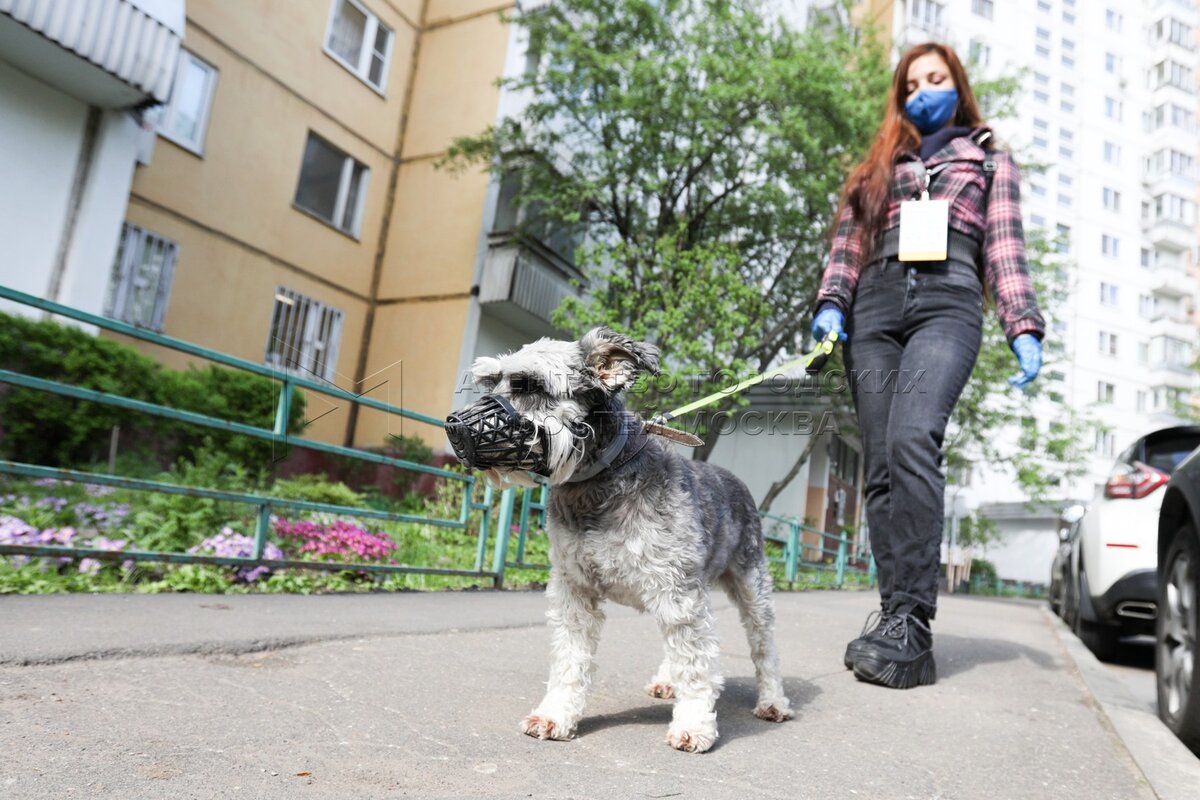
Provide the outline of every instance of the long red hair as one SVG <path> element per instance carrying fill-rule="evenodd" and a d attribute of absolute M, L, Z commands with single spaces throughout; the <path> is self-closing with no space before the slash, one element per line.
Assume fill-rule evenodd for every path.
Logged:
<path fill-rule="evenodd" d="M 904 107 L 907 97 L 907 76 L 910 65 L 917 58 L 931 52 L 937 53 L 946 63 L 959 95 L 955 115 L 950 124 L 975 128 L 984 123 L 964 68 L 952 47 L 934 42 L 914 45 L 902 55 L 896 67 L 886 103 L 883 121 L 871 147 L 864 158 L 851 172 L 842 189 L 839 204 L 839 216 L 845 205 L 849 204 L 858 223 L 858 230 L 864 253 L 869 257 L 887 220 L 889 194 L 893 170 L 899 152 L 919 148 L 922 136 L 905 114 Z"/>

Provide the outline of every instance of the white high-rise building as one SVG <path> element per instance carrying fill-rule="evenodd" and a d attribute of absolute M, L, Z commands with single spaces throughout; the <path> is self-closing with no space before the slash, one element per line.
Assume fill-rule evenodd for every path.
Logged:
<path fill-rule="evenodd" d="M 1089 413 L 1112 428 L 1088 443 L 1092 457 L 1085 477 L 1059 485 L 1058 501 L 1087 501 L 1103 487 L 1116 455 L 1143 434 L 1181 421 L 1171 410 L 1175 399 L 1193 403 L 1200 384 L 1191 366 L 1196 354 L 1197 155 L 1198 8 L 1195 0 L 892 0 L 861 3 L 860 9 L 891 34 L 895 58 L 909 46 L 932 39 L 952 45 L 968 65 L 972 82 L 1005 76 L 1022 77 L 1015 115 L 994 121 L 996 132 L 1022 163 L 1022 206 L 1026 230 L 1042 229 L 1052 238 L 1061 233 L 1069 277 L 1069 299 L 1047 316 L 1046 365 L 1039 379 L 1046 392 L 1030 423 L 1046 428 L 1059 422 L 1064 407 Z M 1004 577 L 1044 581 L 1056 544 L 1054 507 L 1028 513 L 1021 490 L 1002 472 L 979 464 L 967 483 L 981 511 L 999 523 L 1006 542 L 989 554 Z M 1016 431 L 1006 439 L 1017 447 Z"/>

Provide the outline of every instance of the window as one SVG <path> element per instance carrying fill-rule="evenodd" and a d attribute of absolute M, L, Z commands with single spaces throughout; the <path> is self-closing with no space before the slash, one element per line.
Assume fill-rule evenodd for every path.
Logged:
<path fill-rule="evenodd" d="M 1075 48 L 1075 42 L 1072 40 L 1064 37 L 1061 41 L 1061 47 L 1064 52 L 1074 52 Z"/>
<path fill-rule="evenodd" d="M 108 287 L 104 314 L 109 317 L 139 327 L 161 332 L 179 247 L 173 242 L 130 223 L 124 223 Z"/>
<path fill-rule="evenodd" d="M 1073 133 L 1071 130 L 1064 128 L 1060 128 L 1059 134 L 1062 141 L 1067 142 L 1073 141 Z"/>
<path fill-rule="evenodd" d="M 1076 20 L 1075 14 L 1064 10 L 1062 16 L 1064 23 L 1068 25 L 1074 25 Z"/>
<path fill-rule="evenodd" d="M 1046 196 L 1047 191 L 1045 186 L 1031 181 L 1029 185 L 1032 193 L 1037 196 L 1043 197 Z"/>
<path fill-rule="evenodd" d="M 1048 42 L 1050 39 L 1050 30 L 1040 27 L 1036 28 L 1036 35 L 1039 40 Z"/>
<path fill-rule="evenodd" d="M 1072 203 L 1072 198 L 1068 195 L 1063 193 L 1059 193 L 1057 197 L 1058 204 L 1068 208 Z"/>
<path fill-rule="evenodd" d="M 1073 150 L 1071 147 L 1064 145 L 1060 145 L 1059 150 L 1059 155 L 1063 158 L 1068 160 L 1073 159 Z"/>
<path fill-rule="evenodd" d="M 971 39 L 969 46 L 969 57 L 970 61 L 983 66 L 988 66 L 990 63 L 990 57 L 991 51 L 989 46 L 977 40 Z"/>
<path fill-rule="evenodd" d="M 1196 220 L 1194 201 L 1169 193 L 1159 194 L 1154 199 L 1154 208 L 1155 220 L 1165 220 L 1188 226 L 1194 225 Z"/>
<path fill-rule="evenodd" d="M 1036 135 L 1032 137 L 1032 141 L 1033 145 L 1040 148 L 1044 148 L 1048 147 L 1048 140 L 1044 137 Z"/>
<path fill-rule="evenodd" d="M 295 205 L 333 226 L 353 236 L 358 237 L 369 169 L 310 131 L 307 141 L 295 198 Z"/>
<path fill-rule="evenodd" d="M 1103 187 L 1103 205 L 1106 210 L 1115 211 L 1120 211 L 1120 192 L 1107 187 Z"/>
<path fill-rule="evenodd" d="M 1105 52 L 1105 71 L 1111 74 L 1116 74 L 1120 68 L 1120 58 L 1111 52 Z"/>
<path fill-rule="evenodd" d="M 1123 102 L 1109 96 L 1105 96 L 1105 116 L 1111 119 L 1118 121 L 1122 120 L 1122 114 Z"/>
<path fill-rule="evenodd" d="M 1049 48 L 1041 44 L 1037 44 L 1035 47 L 1035 52 L 1037 56 L 1044 58 L 1048 58 L 1050 54 Z"/>
<path fill-rule="evenodd" d="M 933 0 L 913 0 L 910 7 L 912 22 L 927 31 L 941 30 L 944 10 L 944 3 Z"/>
<path fill-rule="evenodd" d="M 1099 331 L 1099 352 L 1109 355 L 1117 356 L 1117 335 L 1104 331 Z"/>
<path fill-rule="evenodd" d="M 1136 412 L 1145 412 L 1147 409 L 1147 397 L 1148 393 L 1144 390 L 1137 390 L 1136 397 Z"/>
<path fill-rule="evenodd" d="M 1111 142 L 1105 141 L 1103 147 L 1103 153 L 1104 161 L 1119 166 L 1121 149 L 1119 145 Z"/>
<path fill-rule="evenodd" d="M 1072 186 L 1073 182 L 1073 178 L 1069 175 L 1060 173 L 1058 177 L 1058 181 L 1061 186 L 1068 187 Z"/>
<path fill-rule="evenodd" d="M 1151 72 L 1151 80 L 1152 88 L 1159 88 L 1165 86 L 1173 86 L 1189 93 L 1194 93 L 1193 70 L 1190 68 L 1171 59 L 1166 59 L 1155 65 Z"/>
<path fill-rule="evenodd" d="M 1143 247 L 1140 251 L 1140 265 L 1144 268 L 1150 268 L 1152 265 L 1152 252 L 1150 248 Z M 1144 203 L 1143 206 L 1148 205 Z"/>
<path fill-rule="evenodd" d="M 1146 318 L 1152 318 L 1155 314 L 1155 307 L 1154 296 L 1143 293 L 1139 295 L 1139 316 Z"/>
<path fill-rule="evenodd" d="M 1034 73 L 1035 83 L 1040 86 L 1049 86 L 1049 76 L 1036 72 Z"/>
<path fill-rule="evenodd" d="M 384 91 L 393 42 L 393 32 L 375 15 L 355 0 L 333 0 L 325 46 L 325 51 L 363 80 L 380 92 Z"/>
<path fill-rule="evenodd" d="M 216 84 L 217 70 L 188 51 L 184 50 L 180 53 L 170 99 L 167 104 L 154 110 L 150 118 L 157 117 L 157 131 L 164 137 L 197 154 L 202 154 L 205 135 Z"/>
<path fill-rule="evenodd" d="M 1049 0 L 1038 0 L 1038 10 L 1045 13 L 1049 13 L 1051 9 L 1051 5 Z"/>
<path fill-rule="evenodd" d="M 1073 69 L 1075 62 L 1074 58 L 1064 53 L 1061 57 L 1061 62 L 1063 66 L 1069 69 Z"/>
<path fill-rule="evenodd" d="M 1060 223 L 1056 225 L 1056 251 L 1061 254 L 1068 254 L 1071 248 L 1070 244 L 1071 230 L 1069 226 Z"/>
<path fill-rule="evenodd" d="M 1149 361 L 1150 343 L 1147 341 L 1142 341 L 1138 343 L 1138 361 L 1141 363 L 1146 363 Z"/>
<path fill-rule="evenodd" d="M 1192 27 L 1173 17 L 1164 17 L 1156 22 L 1151 29 L 1152 37 L 1156 43 L 1164 43 L 1169 42 L 1180 46 L 1190 51 L 1196 49 Z"/>
<path fill-rule="evenodd" d="M 1107 256 L 1115 258 L 1118 256 L 1118 251 L 1119 241 L 1117 238 L 1107 234 L 1102 234 L 1102 253 Z"/>
<path fill-rule="evenodd" d="M 1097 402 L 1113 404 L 1115 392 L 1115 386 L 1111 383 L 1099 381 L 1097 387 Z"/>
<path fill-rule="evenodd" d="M 1036 117 L 1033 120 L 1033 124 L 1035 129 L 1044 131 L 1048 131 L 1049 125 L 1047 121 Z"/>
<path fill-rule="evenodd" d="M 1074 97 L 1074 88 L 1072 85 L 1065 82 L 1062 82 L 1060 86 L 1060 90 L 1063 96 L 1068 97 Z"/>
<path fill-rule="evenodd" d="M 1123 16 L 1118 12 L 1112 9 L 1106 9 L 1106 27 L 1110 30 L 1117 32 L 1120 32 L 1122 28 Z"/>
<path fill-rule="evenodd" d="M 972 12 L 987 19 L 993 19 L 994 11 L 994 0 L 972 0 Z"/>
<path fill-rule="evenodd" d="M 1118 288 L 1116 285 L 1104 282 L 1100 282 L 1100 301 L 1101 305 L 1118 306 Z"/>
<path fill-rule="evenodd" d="M 1073 102 L 1064 99 L 1060 101 L 1060 109 L 1065 113 L 1073 113 L 1075 107 Z"/>
<path fill-rule="evenodd" d="M 1109 457 L 1114 456 L 1115 448 L 1115 436 L 1113 432 L 1097 430 L 1095 436 L 1095 451 L 1097 455 Z"/>
<path fill-rule="evenodd" d="M 1046 220 L 1045 217 L 1039 214 L 1031 214 L 1029 218 L 1029 226 L 1035 228 L 1044 228 L 1046 224 Z"/>
<path fill-rule="evenodd" d="M 328 381 L 334 377 L 343 318 L 343 312 L 280 285 L 274 296 L 265 359 L 267 365 Z"/>

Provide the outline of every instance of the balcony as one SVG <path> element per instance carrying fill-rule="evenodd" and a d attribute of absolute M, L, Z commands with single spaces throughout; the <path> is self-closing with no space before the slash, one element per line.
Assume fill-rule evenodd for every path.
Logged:
<path fill-rule="evenodd" d="M 567 296 L 579 294 L 570 281 L 582 279 L 582 275 L 548 247 L 537 241 L 521 243 L 509 232 L 491 234 L 479 292 L 479 301 L 494 316 L 532 337 L 558 335 L 562 333 L 550 322 L 552 313 Z"/>
<path fill-rule="evenodd" d="M 1190 367 L 1166 362 L 1159 361 L 1149 363 L 1149 379 L 1152 384 L 1189 391 L 1196 389 L 1197 375 Z"/>
<path fill-rule="evenodd" d="M 1171 193 L 1191 198 L 1195 196 L 1197 189 L 1197 182 L 1195 176 L 1167 170 L 1159 170 L 1152 172 L 1147 172 L 1143 178 L 1143 185 L 1152 197 L 1167 193 Z M 1191 144 L 1194 148 L 1194 137 Z"/>
<path fill-rule="evenodd" d="M 185 23 L 184 0 L 0 0 L 0 50 L 4 59 L 26 73 L 90 105 L 112 110 L 167 101 L 174 74 Z"/>
<path fill-rule="evenodd" d="M 1187 341 L 1194 341 L 1198 332 L 1197 328 L 1185 315 L 1177 313 L 1161 313 L 1149 319 L 1149 326 L 1148 333 L 1152 336 L 1166 336 Z"/>
<path fill-rule="evenodd" d="M 1198 239 L 1195 227 L 1168 219 L 1161 218 L 1149 224 L 1146 230 L 1148 237 L 1154 246 L 1165 251 L 1180 253 L 1185 252 L 1197 245 Z"/>
<path fill-rule="evenodd" d="M 1160 266 L 1151 271 L 1152 291 L 1161 297 L 1176 299 L 1182 298 L 1193 299 L 1196 295 L 1198 287 L 1197 279 L 1185 270 Z"/>

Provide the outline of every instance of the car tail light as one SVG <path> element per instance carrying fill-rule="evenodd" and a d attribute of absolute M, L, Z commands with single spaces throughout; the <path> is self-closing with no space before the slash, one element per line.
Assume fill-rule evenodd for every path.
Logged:
<path fill-rule="evenodd" d="M 1120 463 L 1115 467 L 1105 486 L 1105 498 L 1126 498 L 1137 499 L 1145 497 L 1167 482 L 1169 475 L 1139 461 L 1135 461 L 1131 464 Z"/>

